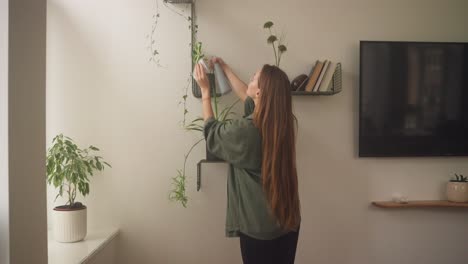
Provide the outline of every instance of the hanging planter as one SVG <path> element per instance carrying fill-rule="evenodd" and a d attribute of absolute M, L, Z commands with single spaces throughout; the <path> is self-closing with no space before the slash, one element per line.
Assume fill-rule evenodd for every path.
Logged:
<path fill-rule="evenodd" d="M 214 99 L 216 105 L 216 97 L 218 97 L 222 95 L 220 93 L 216 93 L 216 88 L 215 75 L 212 73 L 207 73 L 207 76 L 209 80 L 210 86 L 210 90 L 212 95 L 216 95 Z M 221 159 L 220 159 L 211 153 L 209 151 L 207 147 L 206 148 L 206 160 L 211 161 L 221 161 Z M 192 82 L 192 87 L 194 94 L 199 94 L 199 97 L 201 97 L 201 92 L 200 88 L 198 84 L 194 79 Z"/>
<path fill-rule="evenodd" d="M 192 91 L 193 95 L 197 98 L 201 98 L 202 97 L 201 90 L 197 82 L 193 79 L 192 80 Z M 214 95 L 215 90 L 216 92 L 216 88 L 215 75 L 212 73 L 207 73 L 207 76 L 209 80 L 211 90 L 211 94 Z M 219 92 L 215 95 L 220 96 Z"/>

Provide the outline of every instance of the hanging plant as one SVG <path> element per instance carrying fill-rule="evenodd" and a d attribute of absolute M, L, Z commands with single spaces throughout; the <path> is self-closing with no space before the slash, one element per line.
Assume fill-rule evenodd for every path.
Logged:
<path fill-rule="evenodd" d="M 147 49 L 150 53 L 149 61 L 153 63 L 158 67 L 165 67 L 160 63 L 159 52 L 157 47 L 156 38 L 156 33 L 160 16 L 159 7 L 159 3 L 160 2 L 156 1 L 156 5 L 155 12 L 152 17 L 153 20 L 151 29 L 150 33 L 146 35 L 146 40 L 147 38 L 148 44 Z"/>
<path fill-rule="evenodd" d="M 187 121 L 190 113 L 187 107 L 188 92 L 191 82 L 194 82 L 193 77 L 193 69 L 195 64 L 205 57 L 203 50 L 202 43 L 197 41 L 198 26 L 196 23 L 196 17 L 193 8 L 191 15 L 185 15 L 183 11 L 176 8 L 165 0 L 163 0 L 164 6 L 188 22 L 188 28 L 191 34 L 191 42 L 188 44 L 191 48 L 192 64 L 192 68 L 188 76 L 186 85 L 179 105 L 183 105 L 183 113 L 182 126 L 185 131 L 192 132 L 201 133 L 202 137 L 198 139 L 191 145 L 189 149 L 184 155 L 184 160 L 182 168 L 177 170 L 175 175 L 172 179 L 172 189 L 169 194 L 169 200 L 179 202 L 183 207 L 187 207 L 188 201 L 189 200 L 186 194 L 187 166 L 187 161 L 195 147 L 201 143 L 204 139 L 203 134 L 203 118 L 197 117 L 188 123 Z M 151 31 L 147 36 L 149 42 L 148 49 L 151 55 L 149 61 L 153 62 L 159 67 L 164 67 L 161 63 L 159 57 L 160 54 L 157 48 L 157 40 L 156 36 L 159 19 L 160 17 L 158 0 L 157 0 L 155 13 L 153 16 L 153 23 Z M 215 91 L 213 91 L 212 103 L 214 110 L 214 118 L 222 122 L 230 122 L 234 113 L 231 109 L 240 101 L 238 100 L 230 105 L 225 107 L 219 111 L 219 99 Z M 211 89 L 215 89 L 214 80 L 211 83 Z"/>
<path fill-rule="evenodd" d="M 189 112 L 186 107 L 184 110 L 184 129 L 188 132 L 200 133 L 202 137 L 195 142 L 184 155 L 184 160 L 182 169 L 178 169 L 176 175 L 172 179 L 173 188 L 169 194 L 169 198 L 171 201 L 180 202 L 183 207 L 187 207 L 188 198 L 186 194 L 186 183 L 187 175 L 186 173 L 187 161 L 194 148 L 204 140 L 203 132 L 204 124 L 204 120 L 201 116 L 194 119 L 187 125 L 185 125 L 185 121 Z M 232 110 L 233 108 L 240 100 L 236 101 L 230 105 L 225 107 L 219 112 L 218 111 L 220 102 L 214 88 L 214 82 L 211 82 L 211 86 L 213 97 L 211 98 L 214 111 L 214 118 L 219 121 L 224 123 L 232 121 L 231 116 L 235 114 Z M 203 51 L 201 42 L 196 42 L 192 51 L 193 61 L 197 62 L 205 56 Z M 186 101 L 186 94 L 184 99 Z"/>

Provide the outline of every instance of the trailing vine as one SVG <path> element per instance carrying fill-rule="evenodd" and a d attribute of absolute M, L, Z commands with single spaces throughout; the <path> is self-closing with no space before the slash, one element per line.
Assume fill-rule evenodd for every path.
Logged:
<path fill-rule="evenodd" d="M 160 16 L 159 8 L 159 4 L 158 0 L 156 2 L 155 13 L 152 18 L 153 19 L 151 31 L 150 32 L 146 37 L 149 42 L 147 48 L 150 52 L 150 56 L 149 61 L 155 64 L 156 64 L 156 66 L 165 68 L 165 66 L 164 66 L 160 63 L 159 52 L 157 48 L 156 40 L 155 36 Z"/>
<path fill-rule="evenodd" d="M 188 199 L 187 194 L 186 196 L 187 161 L 195 147 L 205 139 L 202 137 L 193 144 L 184 155 L 184 160 L 182 168 L 177 170 L 176 176 L 172 177 L 172 182 L 173 188 L 169 194 L 169 200 L 180 202 L 183 207 L 187 207 Z M 179 107 L 181 104 L 183 108 L 182 128 L 188 132 L 192 132 L 203 133 L 203 118 L 198 117 L 189 122 L 188 123 L 189 113 L 187 102 L 190 85 L 193 83 L 193 69 L 197 61 L 192 60 L 192 65 L 190 73 L 188 75 L 187 82 L 182 95 L 181 99 L 178 103 Z M 163 0 L 163 3 L 166 8 L 181 17 L 188 22 L 188 28 L 191 33 L 191 41 L 189 44 L 193 60 L 194 56 L 197 52 L 201 53 L 201 43 L 197 42 L 198 25 L 196 23 L 196 15 L 193 7 L 190 15 L 185 15 L 183 11 L 168 3 L 167 0 Z M 148 48 L 151 52 L 151 56 L 149 60 L 154 63 L 159 67 L 164 67 L 160 61 L 156 38 L 157 29 L 160 16 L 159 7 L 159 0 L 156 0 L 156 8 L 155 13 L 153 16 L 153 22 L 150 34 L 146 35 L 149 42 Z M 232 109 L 240 100 L 236 101 L 229 106 L 224 108 L 218 115 L 218 100 L 215 91 L 215 96 L 213 96 L 213 101 L 215 112 L 215 118 L 222 122 L 229 122 L 232 120 L 229 115 L 233 114 Z M 199 47 L 198 51 L 195 50 L 195 46 Z M 196 43 L 198 45 L 191 45 Z"/>

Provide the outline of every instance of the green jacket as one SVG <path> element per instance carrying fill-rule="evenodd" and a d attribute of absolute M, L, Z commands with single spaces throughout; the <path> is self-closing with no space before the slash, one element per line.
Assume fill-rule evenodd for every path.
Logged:
<path fill-rule="evenodd" d="M 286 233 L 280 228 L 270 210 L 263 191 L 261 174 L 262 152 L 262 143 L 261 136 L 258 129 L 254 125 L 252 119 L 252 115 L 254 108 L 254 101 L 248 96 L 245 102 L 245 114 L 243 118 L 234 120 L 229 123 L 222 123 L 212 118 L 206 119 L 204 127 L 204 133 L 208 151 L 229 163 L 229 167 L 227 185 L 227 200 L 226 233 L 226 237 L 238 237 L 240 232 L 257 239 L 270 240 L 278 237 Z"/>

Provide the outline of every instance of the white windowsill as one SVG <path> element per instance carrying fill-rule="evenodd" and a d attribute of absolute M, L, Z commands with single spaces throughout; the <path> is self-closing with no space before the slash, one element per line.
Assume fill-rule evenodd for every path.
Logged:
<path fill-rule="evenodd" d="M 90 259 L 107 245 L 111 241 L 119 234 L 119 228 L 104 228 L 102 229 L 88 230 L 87 235 L 83 241 L 71 243 L 61 243 L 54 240 L 52 231 L 48 229 L 48 264 L 67 264 L 84 263 Z"/>

